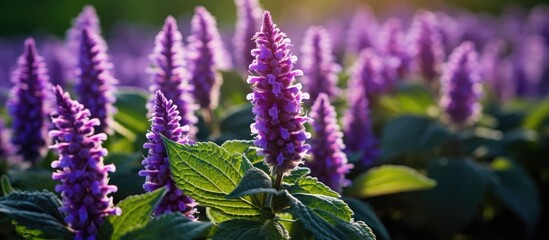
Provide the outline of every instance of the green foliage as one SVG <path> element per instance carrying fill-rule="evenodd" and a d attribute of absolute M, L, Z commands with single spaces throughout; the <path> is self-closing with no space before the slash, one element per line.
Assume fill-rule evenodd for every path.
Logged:
<path fill-rule="evenodd" d="M 125 240 L 150 240 L 161 239 L 166 240 L 189 239 L 206 239 L 210 233 L 214 225 L 208 222 L 193 221 L 179 213 L 171 213 L 162 215 L 149 221 L 147 225 L 141 228 L 129 232 L 120 239 Z"/>
<path fill-rule="evenodd" d="M 228 199 L 232 199 L 255 194 L 262 193 L 270 193 L 275 194 L 278 192 L 273 188 L 271 179 L 266 173 L 259 169 L 255 168 L 250 168 L 245 174 L 235 189 L 229 194 L 224 197 Z"/>
<path fill-rule="evenodd" d="M 250 124 L 252 124 L 254 118 L 252 112 L 252 105 L 249 103 L 246 103 L 230 109 L 227 112 L 220 120 L 220 128 L 222 135 L 217 138 L 216 142 L 221 142 L 232 139 L 251 139 L 251 135 Z"/>
<path fill-rule="evenodd" d="M 50 169 L 36 168 L 31 168 L 26 170 L 12 170 L 8 171 L 8 175 L 14 188 L 22 190 L 43 190 L 54 191 L 56 183 L 52 178 L 52 172 Z"/>
<path fill-rule="evenodd" d="M 225 221 L 219 225 L 218 229 L 213 238 L 213 240 L 244 240 L 255 239 L 257 240 L 262 239 L 269 240 L 290 239 L 289 235 L 286 229 L 279 223 L 275 221 L 271 220 L 267 220 L 263 222 L 254 221 L 242 219 L 235 219 L 233 220 Z"/>
<path fill-rule="evenodd" d="M 393 118 L 401 115 L 405 115 L 428 116 L 431 109 L 435 110 L 436 103 L 434 102 L 430 93 L 424 88 L 419 85 L 402 83 L 397 86 L 397 91 L 393 94 L 380 96 L 379 101 L 379 108 L 375 108 L 373 115 L 374 117 Z"/>
<path fill-rule="evenodd" d="M 391 240 L 389 233 L 370 205 L 358 199 L 347 197 L 342 199 L 347 203 L 354 213 L 354 219 L 365 222 L 373 231 L 378 239 L 383 240 Z"/>
<path fill-rule="evenodd" d="M 404 192 L 430 189 L 436 186 L 436 182 L 432 179 L 425 177 L 415 170 L 409 167 L 392 165 L 386 165 L 373 168 L 355 178 L 351 186 L 345 191 L 349 196 L 353 196 L 361 198 Z"/>
<path fill-rule="evenodd" d="M 6 175 L 2 175 L 0 179 L 0 185 L 2 192 L 3 195 L 7 195 L 12 192 L 14 191 L 14 190 L 11 184 L 9 179 Z"/>
<path fill-rule="evenodd" d="M 118 203 L 117 206 L 122 210 L 122 214 L 119 216 L 112 215 L 107 217 L 100 229 L 99 235 L 100 235 L 102 239 L 119 239 L 127 233 L 137 229 L 139 229 L 146 225 L 150 221 L 153 211 L 160 202 L 166 191 L 163 187 L 152 192 L 139 195 L 131 196 Z"/>
<path fill-rule="evenodd" d="M 17 229 L 25 237 L 31 239 L 71 239 L 75 236 L 64 222 L 64 215 L 58 210 L 61 206 L 61 202 L 54 193 L 46 191 L 32 191 L 27 192 L 21 191 L 14 191 L 0 198 L 0 212 L 9 216 L 13 219 Z"/>
<path fill-rule="evenodd" d="M 294 184 L 288 187 L 288 191 L 293 194 L 301 193 L 310 194 L 316 194 L 323 195 L 336 198 L 340 197 L 339 193 L 334 191 L 327 186 L 317 180 L 316 178 L 302 175 Z"/>
<path fill-rule="evenodd" d="M 450 137 L 452 135 L 447 128 L 442 124 L 431 119 L 417 116 L 406 115 L 397 118 L 387 124 L 384 128 L 381 140 L 381 145 L 382 159 L 389 159 L 407 153 L 419 153 L 430 150 L 438 146 Z"/>
<path fill-rule="evenodd" d="M 529 114 L 525 117 L 523 124 L 524 128 L 532 130 L 540 130 L 543 126 L 549 122 L 549 97 L 544 100 L 539 102 Z"/>

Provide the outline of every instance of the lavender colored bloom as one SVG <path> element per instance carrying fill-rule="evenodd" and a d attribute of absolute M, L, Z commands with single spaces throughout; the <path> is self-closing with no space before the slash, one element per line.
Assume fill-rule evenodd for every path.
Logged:
<path fill-rule="evenodd" d="M 236 24 L 235 34 L 233 39 L 235 59 L 236 59 L 238 66 L 244 70 L 254 59 L 251 52 L 255 47 L 254 41 L 252 39 L 261 22 L 261 8 L 259 5 L 258 0 L 234 0 L 237 7 L 237 12 L 238 18 Z"/>
<path fill-rule="evenodd" d="M 118 82 L 111 74 L 112 65 L 109 60 L 106 51 L 106 45 L 102 44 L 103 40 L 100 36 L 94 33 L 87 28 L 82 31 L 81 38 L 78 61 L 78 81 L 75 89 L 78 96 L 78 101 L 83 104 L 86 108 L 90 110 L 91 116 L 99 119 L 100 124 L 94 128 L 96 133 L 104 132 L 110 134 L 112 133 L 112 129 L 108 128 L 112 125 L 112 116 L 116 110 L 113 105 L 116 100 L 113 93 L 115 84 Z"/>
<path fill-rule="evenodd" d="M 183 193 L 175 184 L 171 176 L 168 156 L 162 140 L 162 135 L 171 140 L 181 144 L 189 144 L 188 135 L 188 126 L 181 127 L 179 123 L 180 119 L 179 113 L 172 101 L 165 98 L 161 91 L 156 91 L 152 116 L 152 123 L 151 130 L 147 134 L 147 142 L 142 146 L 148 150 L 148 156 L 141 162 L 144 166 L 145 170 L 139 171 L 139 176 L 146 176 L 146 181 L 143 186 L 145 190 L 150 192 L 162 187 L 166 187 L 167 192 L 159 205 L 155 211 L 155 215 L 159 215 L 170 212 L 180 212 L 192 219 L 196 219 L 193 215 L 196 211 L 196 204 L 193 199 Z"/>
<path fill-rule="evenodd" d="M 120 215 L 122 211 L 114 206 L 112 197 L 107 196 L 117 190 L 117 186 L 108 185 L 108 172 L 115 172 L 115 166 L 111 164 L 104 166 L 103 159 L 107 154 L 107 150 L 101 147 L 102 143 L 108 137 L 103 133 L 94 134 L 94 126 L 100 125 L 100 121 L 96 118 L 90 119 L 91 115 L 89 110 L 85 109 L 83 105 L 71 99 L 68 93 L 64 93 L 61 87 L 57 86 L 54 90 L 57 106 L 56 110 L 51 115 L 55 128 L 49 131 L 49 136 L 55 139 L 56 143 L 49 147 L 56 150 L 59 156 L 59 160 L 53 161 L 51 167 L 59 169 L 52 174 L 52 179 L 60 182 L 54 189 L 62 195 L 63 205 L 59 210 L 66 214 L 65 221 L 76 233 L 75 239 L 96 239 L 99 228 L 104 218 L 110 215 Z"/>
<path fill-rule="evenodd" d="M 163 28 L 156 37 L 154 50 L 150 57 L 153 63 L 154 67 L 150 69 L 152 75 L 153 83 L 149 90 L 152 92 L 159 90 L 165 95 L 167 99 L 173 100 L 181 117 L 180 124 L 183 126 L 187 125 L 190 129 L 189 134 L 189 139 L 194 139 L 197 129 L 195 126 L 198 120 L 193 112 L 199 107 L 194 104 L 194 100 L 192 95 L 193 87 L 189 83 L 189 75 L 186 69 L 186 65 L 183 53 L 183 48 L 182 37 L 175 20 L 172 16 L 168 16 L 165 21 Z M 149 112 L 153 112 L 154 98 L 149 101 Z"/>
<path fill-rule="evenodd" d="M 222 83 L 222 77 L 217 73 L 217 69 L 226 69 L 230 68 L 230 61 L 222 43 L 217 27 L 215 19 L 204 7 L 196 7 L 195 14 L 191 22 L 191 29 L 192 33 L 188 39 L 189 44 L 187 48 L 188 52 L 187 58 L 192 77 L 191 82 L 194 87 L 193 95 L 202 109 L 213 109 L 217 107 L 219 95 L 219 90 Z"/>
<path fill-rule="evenodd" d="M 342 152 L 345 147 L 342 140 L 342 134 L 338 125 L 335 109 L 330 103 L 328 95 L 321 93 L 313 104 L 310 115 L 313 121 L 312 125 L 314 133 L 311 143 L 312 161 L 307 161 L 305 165 L 311 169 L 311 175 L 317 178 L 331 188 L 341 193 L 342 188 L 351 182 L 345 179 L 345 175 L 350 171 L 352 165 L 347 163 L 347 158 L 346 153 Z"/>
<path fill-rule="evenodd" d="M 353 18 L 351 21 L 347 35 L 348 39 L 347 43 L 348 47 L 347 52 L 354 54 L 359 54 L 363 49 L 375 46 L 375 37 L 372 35 L 377 32 L 378 24 L 374 14 L 370 8 L 366 6 L 360 6 L 355 13 Z"/>
<path fill-rule="evenodd" d="M 503 50 L 504 45 L 502 41 L 493 41 L 485 46 L 482 53 L 482 57 L 480 58 L 480 62 L 482 69 L 482 75 L 494 97 L 499 101 L 505 101 L 513 96 L 513 83 L 511 78 L 509 77 L 512 73 L 512 67 L 507 59 L 503 58 Z"/>
<path fill-rule="evenodd" d="M 476 121 L 478 118 L 481 110 L 481 106 L 479 102 L 482 93 L 482 89 L 478 67 L 478 62 L 477 55 L 474 49 L 474 44 L 470 42 L 464 42 L 454 50 L 444 68 L 443 74 L 441 78 L 441 94 L 440 105 L 444 110 L 447 116 L 451 122 L 459 126 Z"/>
<path fill-rule="evenodd" d="M 75 56 L 79 51 L 82 36 L 81 35 L 83 30 L 87 28 L 92 32 L 97 35 L 101 34 L 100 22 L 94 7 L 90 5 L 86 5 L 79 14 L 72 22 L 72 26 L 67 32 L 67 41 L 68 47 Z"/>
<path fill-rule="evenodd" d="M 70 60 L 73 56 L 71 55 L 69 50 L 59 40 L 55 39 L 50 39 L 45 42 L 42 52 L 44 56 L 50 77 L 50 81 L 52 85 L 57 85 L 64 86 L 69 78 L 71 78 L 70 74 L 73 66 L 71 64 Z"/>
<path fill-rule="evenodd" d="M 390 65 L 394 65 L 394 67 L 398 77 L 403 78 L 409 71 L 411 58 L 409 54 L 406 50 L 405 43 L 404 34 L 402 30 L 402 22 L 398 19 L 391 18 L 382 25 L 378 41 L 378 46 L 377 48 L 379 53 L 386 58 Z"/>
<path fill-rule="evenodd" d="M 42 57 L 38 55 L 34 40 L 30 38 L 24 42 L 25 47 L 24 52 L 18 59 L 17 66 L 12 76 L 12 81 L 14 85 L 11 90 L 11 95 L 8 104 L 9 113 L 12 118 L 12 134 L 11 143 L 14 145 L 16 153 L 26 161 L 36 163 L 44 153 L 47 140 L 47 103 L 48 93 L 46 89 L 49 87 L 49 79 L 44 61 Z"/>
<path fill-rule="evenodd" d="M 529 97 L 534 96 L 544 91 L 538 87 L 541 85 L 545 66 L 547 66 L 548 60 L 547 54 L 548 50 L 543 41 L 542 37 L 535 35 L 531 35 L 529 36 L 520 36 L 520 40 L 516 39 L 515 50 L 511 56 L 512 66 L 512 78 L 514 82 L 515 95 L 519 97 Z"/>
<path fill-rule="evenodd" d="M 436 25 L 436 17 L 432 12 L 424 11 L 419 11 L 414 18 L 409 35 L 410 39 L 410 53 L 415 62 L 417 69 L 422 76 L 431 84 L 438 75 L 440 66 L 444 60 L 444 51 L 441 42 L 441 38 Z"/>
<path fill-rule="evenodd" d="M 371 166 L 376 158 L 379 156 L 378 140 L 374 135 L 371 125 L 371 120 L 369 114 L 368 98 L 364 95 L 365 93 L 360 89 L 355 89 L 349 88 L 348 91 L 350 91 L 348 103 L 349 107 L 346 111 L 343 118 L 344 143 L 346 147 L 345 152 L 348 154 L 360 154 L 360 159 L 359 164 L 360 168 L 365 168 Z M 356 85 L 350 84 L 349 86 L 355 87 Z"/>
<path fill-rule="evenodd" d="M 254 75 L 249 76 L 247 82 L 253 86 L 253 93 L 247 95 L 253 105 L 253 112 L 255 116 L 255 122 L 251 126 L 252 133 L 256 135 L 255 145 L 262 148 L 261 152 L 265 157 L 266 162 L 276 175 L 287 174 L 301 163 L 310 146 L 304 142 L 309 136 L 305 129 L 304 124 L 309 119 L 303 115 L 301 106 L 302 100 L 308 98 L 308 94 L 301 92 L 301 84 L 295 84 L 295 77 L 303 74 L 301 70 L 294 70 L 293 66 L 298 59 L 291 54 L 289 48 L 290 40 L 273 22 L 269 11 L 264 11 L 262 28 L 254 37 L 257 48 L 251 52 L 255 59 L 248 68 Z"/>
<path fill-rule="evenodd" d="M 382 74 L 383 66 L 380 58 L 372 49 L 368 48 L 363 50 L 360 54 L 357 60 L 351 69 L 349 82 L 353 89 L 355 90 L 348 93 L 350 95 L 360 92 L 361 96 L 367 96 L 368 98 L 372 98 L 375 95 L 379 94 L 388 89 L 389 85 L 386 83 L 384 78 Z"/>
<path fill-rule="evenodd" d="M 303 41 L 301 49 L 303 56 L 302 64 L 304 73 L 304 76 L 302 80 L 304 87 L 304 91 L 310 94 L 311 99 L 316 99 L 320 93 L 325 93 L 330 97 L 334 97 L 338 94 L 339 90 L 337 87 L 338 78 L 337 74 L 341 71 L 341 67 L 334 62 L 334 58 L 332 54 L 332 47 L 329 35 L 323 27 L 310 27 L 307 31 Z"/>

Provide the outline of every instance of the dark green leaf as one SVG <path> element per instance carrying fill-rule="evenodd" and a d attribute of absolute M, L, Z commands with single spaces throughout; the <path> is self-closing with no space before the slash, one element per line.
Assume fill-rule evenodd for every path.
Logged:
<path fill-rule="evenodd" d="M 116 91 L 116 99 L 115 107 L 117 108 L 117 112 L 114 116 L 115 121 L 126 129 L 130 130 L 133 134 L 145 133 L 150 125 L 150 124 L 147 118 L 147 112 L 146 105 L 148 101 L 148 93 L 139 89 L 133 88 L 123 88 Z"/>
<path fill-rule="evenodd" d="M 170 161 L 170 167 L 174 181 L 179 188 L 203 206 L 212 208 L 220 211 L 228 215 L 239 216 L 242 218 L 256 218 L 259 214 L 260 207 L 256 205 L 249 199 L 245 198 L 229 199 L 224 198 L 235 189 L 247 170 L 252 167 L 250 162 L 245 159 L 242 155 L 237 153 L 231 154 L 223 148 L 211 142 L 201 142 L 191 145 L 179 144 L 164 138 L 164 143 L 166 147 Z"/>
<path fill-rule="evenodd" d="M 234 135 L 233 139 L 251 139 L 251 133 L 250 126 L 253 122 L 254 118 L 252 111 L 252 107 L 250 103 L 246 103 L 234 108 L 230 109 L 225 116 L 221 119 L 220 124 L 220 129 L 222 134 L 230 133 Z"/>
<path fill-rule="evenodd" d="M 294 198 L 295 197 L 309 208 L 313 210 L 317 215 L 321 217 L 325 220 L 331 223 L 335 223 L 333 218 L 334 216 L 345 221 L 350 221 L 352 217 L 353 212 L 343 200 L 336 198 L 322 195 L 314 194 L 307 194 L 300 193 L 294 194 Z"/>
<path fill-rule="evenodd" d="M 256 240 L 263 239 L 268 240 L 289 239 L 288 233 L 284 227 L 279 223 L 275 221 L 271 220 L 267 220 L 263 222 L 254 221 L 241 219 L 236 219 L 224 222 L 219 225 L 218 229 L 213 238 L 213 240 Z"/>
<path fill-rule="evenodd" d="M 271 193 L 276 194 L 279 192 L 273 188 L 271 179 L 266 173 L 259 169 L 255 168 L 250 168 L 245 174 L 235 189 L 229 194 L 224 198 L 232 199 L 244 196 L 257 194 L 258 193 Z"/>
<path fill-rule="evenodd" d="M 121 201 L 117 205 L 122 211 L 121 216 L 116 216 L 112 215 L 106 218 L 105 223 L 101 226 L 99 235 L 100 235 L 102 239 L 119 239 L 127 233 L 133 230 L 138 229 L 146 225 L 150 220 L 153 212 L 157 205 L 158 205 L 165 194 L 166 190 L 162 188 L 148 193 L 131 196 Z"/>
<path fill-rule="evenodd" d="M 8 176 L 4 175 L 2 175 L 0 179 L 0 184 L 2 191 L 3 195 L 7 195 L 12 192 L 14 191 L 13 187 L 12 187 L 9 179 Z"/>
<path fill-rule="evenodd" d="M 161 239 L 166 240 L 189 239 L 206 239 L 209 233 L 214 225 L 208 222 L 194 221 L 190 220 L 180 213 L 171 213 L 169 214 L 165 214 L 159 217 L 153 219 L 145 226 L 139 229 L 130 232 L 124 235 L 121 239 L 136 240 L 152 240 Z"/>
<path fill-rule="evenodd" d="M 30 192 L 14 191 L 9 194 L 0 198 L 0 212 L 9 215 L 16 223 L 20 229 L 24 229 L 29 232 L 29 236 L 33 235 L 38 238 L 47 239 L 53 239 L 57 238 L 66 239 L 72 239 L 74 235 L 64 222 L 64 215 L 58 210 L 61 206 L 61 201 L 53 193 L 45 191 L 34 191 Z"/>
<path fill-rule="evenodd" d="M 382 159 L 388 159 L 406 153 L 420 153 L 434 148 L 438 146 L 451 136 L 449 130 L 440 123 L 428 118 L 415 116 L 402 116 L 388 123 L 384 128 L 381 140 L 381 145 Z"/>
<path fill-rule="evenodd" d="M 549 98 L 544 99 L 546 100 L 540 101 L 539 100 L 539 104 L 535 106 L 533 110 L 529 111 L 529 112 L 525 118 L 523 123 L 523 127 L 530 130 L 540 130 L 547 121 L 549 121 Z"/>
<path fill-rule="evenodd" d="M 348 205 L 354 213 L 354 217 L 356 220 L 363 221 L 370 227 L 376 235 L 378 239 L 383 240 L 391 240 L 389 233 L 370 205 L 358 199 L 345 197 L 347 198 L 342 198 Z"/>
<path fill-rule="evenodd" d="M 9 170 L 8 175 L 12 184 L 16 189 L 25 190 L 45 190 L 54 191 L 56 183 L 52 178 L 52 174 L 51 170 L 47 169 L 37 168 L 31 168 L 23 171 L 19 170 Z"/>
<path fill-rule="evenodd" d="M 405 166 L 387 165 L 383 165 L 383 166 L 372 168 L 357 177 L 346 192 L 349 196 L 353 196 L 361 198 L 376 196 L 395 193 L 421 190 L 432 189 L 436 184 L 436 182 L 422 175 L 413 169 Z"/>

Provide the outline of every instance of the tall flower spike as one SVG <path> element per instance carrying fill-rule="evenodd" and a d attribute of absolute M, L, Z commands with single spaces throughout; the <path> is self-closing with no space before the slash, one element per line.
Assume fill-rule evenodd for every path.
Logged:
<path fill-rule="evenodd" d="M 308 98 L 308 94 L 301 92 L 301 84 L 295 84 L 295 77 L 303 75 L 302 71 L 292 69 L 298 59 L 289 50 L 290 40 L 273 22 L 269 11 L 264 11 L 262 28 L 254 37 L 257 48 L 251 52 L 255 58 L 248 69 L 254 74 L 248 77 L 248 83 L 252 85 L 254 91 L 247 96 L 251 101 L 256 122 L 251 125 L 252 133 L 256 134 L 255 145 L 262 148 L 261 152 L 265 157 L 266 164 L 271 167 L 274 174 L 281 176 L 296 168 L 302 161 L 310 147 L 305 141 L 311 135 L 305 131 L 304 123 L 309 119 L 303 115 L 301 106 L 302 100 Z"/>
<path fill-rule="evenodd" d="M 398 77 L 402 78 L 409 72 L 410 64 L 410 58 L 409 54 L 405 48 L 404 35 L 402 29 L 402 22 L 398 19 L 391 18 L 387 20 L 382 26 L 378 41 L 378 49 L 381 55 L 385 56 L 389 58 L 391 62 L 396 61 L 396 69 Z"/>
<path fill-rule="evenodd" d="M 310 94 L 311 99 L 316 99 L 320 93 L 326 93 L 329 97 L 333 97 L 337 95 L 339 91 L 337 87 L 338 78 L 337 74 L 341 71 L 341 67 L 336 63 L 332 54 L 332 47 L 329 35 L 323 27 L 310 27 L 307 31 L 304 38 L 301 49 L 303 57 L 302 63 L 304 74 L 302 81 L 304 86 L 304 91 Z"/>
<path fill-rule="evenodd" d="M 108 128 L 112 125 L 112 116 L 116 110 L 113 105 L 116 100 L 113 93 L 115 84 L 118 82 L 111 74 L 112 65 L 109 60 L 106 51 L 106 45 L 101 43 L 104 42 L 100 36 L 95 34 L 92 30 L 87 28 L 82 31 L 78 62 L 78 82 L 75 88 L 78 97 L 78 101 L 83 104 L 86 108 L 90 110 L 91 116 L 99 119 L 100 124 L 94 128 L 96 133 L 104 132 L 108 134 L 112 134 L 112 129 Z"/>
<path fill-rule="evenodd" d="M 441 40 L 440 34 L 437 29 L 436 17 L 432 12 L 420 11 L 415 16 L 410 31 L 409 39 L 410 43 L 410 53 L 416 64 L 417 71 L 431 84 L 439 74 L 441 65 L 444 60 L 444 52 Z"/>
<path fill-rule="evenodd" d="M 168 191 L 155 211 L 155 215 L 160 215 L 169 212 L 181 212 L 191 219 L 196 219 L 193 215 L 196 211 L 196 204 L 193 199 L 187 196 L 177 187 L 171 177 L 168 157 L 162 141 L 162 135 L 171 140 L 183 144 L 189 144 L 188 137 L 188 126 L 181 127 L 179 123 L 180 119 L 179 113 L 172 101 L 165 98 L 161 91 L 156 91 L 154 99 L 154 111 L 152 115 L 152 124 L 151 129 L 146 136 L 148 141 L 143 145 L 145 149 L 148 149 L 148 156 L 141 162 L 144 166 L 144 170 L 139 171 L 139 176 L 145 176 L 146 180 L 143 186 L 145 190 L 150 192 L 165 186 Z"/>
<path fill-rule="evenodd" d="M 445 66 L 441 81 L 441 94 L 440 105 L 444 110 L 447 116 L 451 122 L 459 126 L 476 121 L 478 118 L 481 110 L 481 106 L 479 102 L 482 91 L 480 80 L 477 55 L 474 49 L 474 45 L 470 42 L 464 42 L 454 50 L 450 56 L 448 61 Z"/>
<path fill-rule="evenodd" d="M 359 168 L 365 168 L 370 167 L 379 155 L 378 141 L 374 135 L 371 125 L 371 120 L 369 114 L 368 100 L 364 95 L 364 91 L 357 89 L 353 89 L 349 88 L 348 91 L 357 91 L 354 93 L 349 93 L 349 107 L 346 111 L 343 118 L 345 150 L 347 154 L 360 154 Z M 350 84 L 350 87 L 355 85 Z"/>
<path fill-rule="evenodd" d="M 313 121 L 312 125 L 314 133 L 311 143 L 312 160 L 306 162 L 306 166 L 311 169 L 311 175 L 318 178 L 322 182 L 334 190 L 341 192 L 342 187 L 349 185 L 349 181 L 345 179 L 345 174 L 347 174 L 353 166 L 347 163 L 347 159 L 346 155 L 343 151 L 345 147 L 342 140 L 342 134 L 337 123 L 337 118 L 335 109 L 330 103 L 328 95 L 321 93 L 313 104 L 310 115 Z"/>
<path fill-rule="evenodd" d="M 193 140 L 197 131 L 195 125 L 198 121 L 197 117 L 194 115 L 194 111 L 199 107 L 194 104 L 192 93 L 193 89 L 189 82 L 189 74 L 186 69 L 186 65 L 183 53 L 183 49 L 182 36 L 178 29 L 176 21 L 172 16 L 168 16 L 165 21 L 163 28 L 156 37 L 154 50 L 150 57 L 154 66 L 150 71 L 152 75 L 153 83 L 149 90 L 154 93 L 159 90 L 165 95 L 167 99 L 173 100 L 181 117 L 180 125 L 189 127 L 189 138 Z M 154 112 L 154 97 L 149 100 L 149 113 Z"/>
<path fill-rule="evenodd" d="M 360 53 L 364 48 L 374 47 L 375 43 L 373 33 L 377 32 L 378 23 L 372 11 L 369 7 L 365 6 L 361 6 L 355 13 L 351 21 L 347 36 L 347 45 L 348 47 L 347 52 L 355 55 Z"/>
<path fill-rule="evenodd" d="M 19 57 L 16 68 L 12 76 L 12 81 L 14 85 L 11 90 L 11 96 L 8 102 L 8 107 L 9 113 L 12 119 L 12 135 L 11 142 L 15 148 L 16 154 L 20 156 L 26 161 L 33 163 L 39 160 L 44 153 L 47 141 L 47 90 L 49 86 L 49 79 L 44 61 L 42 57 L 38 55 L 34 40 L 30 38 L 25 41 L 24 53 Z"/>
<path fill-rule="evenodd" d="M 196 7 L 195 14 L 191 22 L 191 29 L 192 33 L 188 38 L 189 45 L 187 46 L 188 52 L 187 58 L 192 77 L 191 82 L 194 88 L 193 93 L 195 99 L 202 109 L 213 109 L 217 107 L 219 95 L 219 89 L 222 83 L 222 79 L 216 70 L 230 68 L 230 61 L 221 40 L 215 19 L 204 7 Z"/>
<path fill-rule="evenodd" d="M 257 0 L 235 0 L 238 18 L 236 24 L 235 34 L 233 40 L 235 52 L 234 51 L 235 58 L 240 69 L 244 70 L 254 59 L 250 52 L 255 48 L 255 44 L 252 39 L 256 31 L 259 27 L 261 23 L 261 13 L 262 11 Z"/>
<path fill-rule="evenodd" d="M 103 159 L 107 154 L 107 150 L 101 146 L 108 136 L 103 133 L 94 134 L 94 126 L 98 126 L 101 122 L 96 118 L 90 119 L 91 115 L 89 110 L 85 109 L 83 105 L 71 99 L 68 93 L 64 93 L 58 85 L 54 90 L 57 107 L 51 116 L 55 128 L 49 131 L 49 136 L 55 139 L 56 143 L 50 147 L 58 152 L 59 158 L 50 165 L 58 170 L 52 174 L 53 180 L 61 181 L 54 189 L 62 195 L 63 205 L 59 210 L 66 214 L 65 221 L 76 233 L 75 239 L 95 239 L 99 228 L 104 218 L 110 215 L 120 215 L 122 211 L 114 206 L 112 197 L 107 195 L 117 191 L 117 186 L 108 185 L 108 172 L 115 172 L 115 166 L 111 164 L 104 166 Z"/>
<path fill-rule="evenodd" d="M 80 46 L 82 30 L 87 28 L 91 31 L 96 34 L 101 34 L 100 22 L 94 7 L 90 5 L 86 5 L 79 14 L 72 22 L 72 26 L 67 32 L 67 43 L 69 48 L 74 55 L 77 55 Z"/>
<path fill-rule="evenodd" d="M 349 95 L 357 93 L 358 91 L 362 91 L 361 96 L 366 96 L 370 98 L 375 95 L 379 94 L 387 89 L 386 82 L 384 80 L 382 73 L 382 63 L 380 58 L 372 49 L 368 48 L 363 50 L 360 54 L 357 60 L 350 70 L 350 78 L 349 82 L 355 90 L 349 92 Z"/>

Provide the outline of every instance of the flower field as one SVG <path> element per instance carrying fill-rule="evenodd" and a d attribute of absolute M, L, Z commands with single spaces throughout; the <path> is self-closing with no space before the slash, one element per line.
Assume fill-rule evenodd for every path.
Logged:
<path fill-rule="evenodd" d="M 168 15 L 154 27 L 127 23 L 115 25 L 111 34 L 106 34 L 100 12 L 92 5 L 85 5 L 72 21 L 62 40 L 45 33 L 22 39 L 0 38 L 0 99 L 6 103 L 0 110 L 0 239 L 399 239 L 549 239 L 549 231 L 549 129 L 549 7 L 540 5 L 527 10 L 511 10 L 495 16 L 458 9 L 434 10 L 420 8 L 389 12 L 375 11 L 366 4 L 354 4 L 350 12 L 312 22 L 288 21 L 256 0 L 235 0 L 235 23 L 229 27 L 204 6 L 195 6 L 189 18 Z"/>

